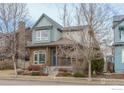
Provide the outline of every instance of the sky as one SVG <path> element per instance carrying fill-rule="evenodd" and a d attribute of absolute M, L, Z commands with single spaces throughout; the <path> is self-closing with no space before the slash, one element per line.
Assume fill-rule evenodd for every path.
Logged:
<path fill-rule="evenodd" d="M 32 4 L 28 3 L 27 6 L 29 12 L 30 18 L 33 23 L 34 24 L 43 13 L 47 14 L 47 15 L 56 21 L 61 24 L 60 18 L 60 14 L 61 8 L 63 5 L 64 4 L 55 4 L 51 3 L 53 4 L 46 3 L 48 4 L 43 3 L 45 4 L 41 3 L 30 3 Z M 115 15 L 119 15 L 120 14 L 123 15 L 124 13 L 124 4 L 107 4 L 112 7 L 112 9 L 115 14 Z M 117 14 L 117 13 L 119 10 L 119 14 Z"/>
<path fill-rule="evenodd" d="M 60 21 L 59 18 L 59 10 L 58 5 L 60 8 L 61 4 L 41 4 L 37 3 L 39 4 L 27 4 L 27 6 L 29 13 L 30 16 L 32 21 L 35 23 L 43 13 L 44 13 L 59 23 L 58 21 Z"/>

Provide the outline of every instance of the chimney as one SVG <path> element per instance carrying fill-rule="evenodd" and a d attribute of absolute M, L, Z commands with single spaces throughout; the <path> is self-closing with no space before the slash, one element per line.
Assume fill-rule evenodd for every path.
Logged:
<path fill-rule="evenodd" d="M 25 31 L 25 22 L 21 21 L 19 23 L 18 30 L 21 31 Z"/>
<path fill-rule="evenodd" d="M 20 20 L 18 27 L 18 57 L 19 59 L 23 59 L 24 61 L 25 54 L 26 40 L 26 33 L 25 22 L 21 21 Z"/>

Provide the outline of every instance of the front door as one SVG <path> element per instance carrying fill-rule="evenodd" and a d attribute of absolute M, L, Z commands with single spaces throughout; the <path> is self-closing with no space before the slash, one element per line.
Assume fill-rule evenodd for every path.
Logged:
<path fill-rule="evenodd" d="M 57 65 L 56 58 L 56 50 L 55 49 L 51 49 L 51 55 L 52 59 L 51 57 L 52 62 L 52 66 L 56 66 Z"/>

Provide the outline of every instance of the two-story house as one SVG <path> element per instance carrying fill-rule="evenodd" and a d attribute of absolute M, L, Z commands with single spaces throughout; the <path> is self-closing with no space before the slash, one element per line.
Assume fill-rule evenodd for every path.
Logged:
<path fill-rule="evenodd" d="M 115 72 L 120 72 L 120 73 L 124 72 L 124 15 L 120 15 L 118 16 L 114 16 L 113 19 L 113 23 L 114 37 L 114 45 L 113 43 L 114 51 L 114 66 Z"/>
<path fill-rule="evenodd" d="M 74 42 L 76 40 L 79 44 L 80 38 L 80 33 L 78 33 L 78 32 L 87 28 L 87 26 L 76 26 L 64 27 L 59 24 L 45 14 L 43 14 L 38 20 L 35 24 L 32 29 L 32 41 L 30 42 L 28 42 L 27 47 L 28 48 L 30 52 L 29 51 L 30 57 L 30 64 L 37 65 L 55 66 L 66 66 L 71 67 L 75 61 L 76 60 L 74 56 L 78 56 L 79 59 L 80 60 L 82 59 L 80 58 L 79 57 L 80 56 L 82 56 L 78 51 L 77 55 L 72 48 L 72 50 L 69 57 L 65 56 L 60 56 L 60 45 L 68 45 L 73 46 Z M 71 37 L 66 37 L 70 35 L 76 39 L 74 40 L 72 40 Z M 68 52 L 67 46 L 64 52 Z"/>

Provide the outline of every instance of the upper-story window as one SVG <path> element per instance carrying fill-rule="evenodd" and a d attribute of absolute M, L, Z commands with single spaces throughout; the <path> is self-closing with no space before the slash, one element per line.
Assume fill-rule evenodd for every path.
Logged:
<path fill-rule="evenodd" d="M 36 38 L 36 41 L 44 41 L 48 40 L 48 30 L 42 30 L 34 32 L 36 33 L 36 37 L 35 35 Z"/>
<path fill-rule="evenodd" d="M 123 42 L 124 40 L 124 26 L 120 26 L 119 28 L 120 34 L 120 38 Z"/>
<path fill-rule="evenodd" d="M 121 40 L 123 40 L 124 42 L 124 31 L 121 31 Z"/>

